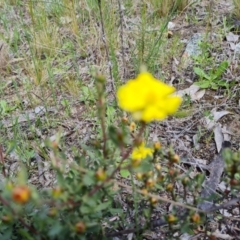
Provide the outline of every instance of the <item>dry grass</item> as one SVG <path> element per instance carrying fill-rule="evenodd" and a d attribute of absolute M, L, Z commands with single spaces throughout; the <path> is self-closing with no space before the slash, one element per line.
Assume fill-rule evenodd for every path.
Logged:
<path fill-rule="evenodd" d="M 171 69 L 167 68 L 173 55 L 179 54 L 181 47 L 176 34 L 171 40 L 166 37 L 166 23 L 170 16 L 161 18 L 153 13 L 156 8 L 157 1 L 146 1 L 142 2 L 126 0 L 123 2 L 116 0 L 110 2 L 106 0 L 101 0 L 102 16 L 101 20 L 98 2 L 93 0 L 79 1 L 60 0 L 56 1 L 40 1 L 0 0 L 0 14 L 2 23 L 0 27 L 0 38 L 7 47 L 2 53 L 0 65 L 1 77 L 5 80 L 0 82 L 0 99 L 7 99 L 7 103 L 10 107 L 16 105 L 21 107 L 13 110 L 8 114 L 15 116 L 33 109 L 39 105 L 57 109 L 57 113 L 54 117 L 42 122 L 38 128 L 42 128 L 46 125 L 56 126 L 59 122 L 63 121 L 62 116 L 66 114 L 62 103 L 68 106 L 68 111 L 82 112 L 75 118 L 69 119 L 65 125 L 77 121 L 84 116 L 90 118 L 96 114 L 93 104 L 95 100 L 95 86 L 92 76 L 93 72 L 100 72 L 105 75 L 107 79 L 106 94 L 109 98 L 109 103 L 115 106 L 112 97 L 114 93 L 110 87 L 111 78 L 117 88 L 122 83 L 136 75 L 141 65 L 145 64 L 150 72 L 160 77 L 164 68 L 166 79 Z M 31 145 L 33 141 L 28 141 L 23 131 L 16 132 L 16 138 L 24 139 L 26 144 Z M 6 67 L 6 57 L 10 56 L 9 61 L 15 64 L 10 64 L 9 69 L 1 69 Z M 5 134 L 0 140 L 8 145 Z M 83 106 L 88 108 L 84 115 L 81 110 Z M 56 132 L 58 127 L 51 130 Z M 21 58 L 23 61 L 14 61 Z"/>
<path fill-rule="evenodd" d="M 150 0 L 150 2 L 156 10 L 157 14 L 161 17 L 169 16 L 172 10 L 173 11 L 175 9 L 181 11 L 185 9 L 189 3 L 189 0 Z"/>
<path fill-rule="evenodd" d="M 1 8 L 1 18 L 3 23 L 0 27 L 0 38 L 9 46 L 9 50 L 12 60 L 21 58 L 25 60 L 11 66 L 12 73 L 5 71 L 3 75 L 5 79 L 9 80 L 14 87 L 0 93 L 0 99 L 9 94 L 11 104 L 24 102 L 28 103 L 18 110 L 24 112 L 38 105 L 42 105 L 60 109 L 55 117 L 47 124 L 61 122 L 62 110 L 60 102 L 68 102 L 69 109 L 80 108 L 82 103 L 89 108 L 85 115 L 93 116 L 96 112 L 93 108 L 94 95 L 95 89 L 92 73 L 100 70 L 107 78 L 107 96 L 114 94 L 109 87 L 111 77 L 117 87 L 128 79 L 136 75 L 141 64 L 145 64 L 150 72 L 156 76 L 165 80 L 170 80 L 171 68 L 169 64 L 173 58 L 179 56 L 184 46 L 180 43 L 178 33 L 170 39 L 167 36 L 166 22 L 171 18 L 170 8 L 175 1 L 144 0 L 144 2 L 125 0 L 120 8 L 117 0 L 112 1 L 102 0 L 102 26 L 99 8 L 97 1 L 90 0 L 82 1 L 70 1 L 65 0 L 53 1 L 11 1 L 11 6 L 7 0 L 0 0 Z M 158 16 L 153 12 L 164 6 L 163 13 L 167 18 Z M 184 9 L 188 1 L 178 1 L 178 10 Z M 112 70 L 111 75 L 109 69 L 111 65 Z M 122 18 L 119 16 L 122 10 Z M 109 99 L 109 105 L 113 103 Z M 75 121 L 74 118 L 68 121 Z M 103 35 L 103 27 L 105 35 Z"/>
<path fill-rule="evenodd" d="M 233 0 L 234 8 L 234 14 L 237 18 L 238 19 L 240 20 L 240 1 L 238 0 Z"/>

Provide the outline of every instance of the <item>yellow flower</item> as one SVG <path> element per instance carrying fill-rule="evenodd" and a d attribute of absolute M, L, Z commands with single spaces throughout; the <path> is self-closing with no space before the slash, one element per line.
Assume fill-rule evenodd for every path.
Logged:
<path fill-rule="evenodd" d="M 151 157 L 153 154 L 153 150 L 150 148 L 146 148 L 144 143 L 141 143 L 141 145 L 133 149 L 132 156 L 131 154 L 132 159 L 137 160 L 145 159 L 148 155 L 149 156 Z"/>
<path fill-rule="evenodd" d="M 170 95 L 175 92 L 175 88 L 164 83 L 154 78 L 149 72 L 143 72 L 138 75 L 136 79 L 130 80 L 124 85 L 119 88 L 117 93 L 118 103 L 121 108 L 126 111 L 131 112 L 134 119 L 137 120 L 141 120 L 145 122 L 150 122 L 154 120 L 161 120 L 165 118 L 170 114 L 176 112 L 181 102 L 181 98 L 177 96 Z"/>

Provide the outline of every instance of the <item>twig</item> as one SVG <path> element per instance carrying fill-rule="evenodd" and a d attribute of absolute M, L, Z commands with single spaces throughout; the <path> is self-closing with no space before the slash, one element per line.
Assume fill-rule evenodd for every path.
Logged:
<path fill-rule="evenodd" d="M 161 201 L 169 203 L 176 206 L 181 207 L 198 212 L 200 212 L 204 213 L 206 212 L 198 208 L 187 205 L 183 203 L 178 202 L 165 198 L 162 197 L 155 194 L 147 193 L 143 193 L 141 189 L 136 189 L 135 191 L 141 194 L 143 194 L 149 197 L 154 198 Z M 120 182 L 117 182 L 117 184 L 121 187 L 125 188 L 127 190 L 132 193 L 133 192 L 133 188 L 132 187 L 127 185 Z"/>
<path fill-rule="evenodd" d="M 239 206 L 240 204 L 240 198 L 234 198 L 236 199 L 232 199 L 227 202 L 222 204 L 218 206 L 214 206 L 209 209 L 208 208 L 208 212 L 211 212 L 216 211 L 221 209 L 225 209 L 233 206 Z"/>

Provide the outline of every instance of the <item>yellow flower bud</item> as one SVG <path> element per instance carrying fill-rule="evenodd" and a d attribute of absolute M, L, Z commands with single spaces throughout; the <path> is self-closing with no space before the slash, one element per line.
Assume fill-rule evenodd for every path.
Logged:
<path fill-rule="evenodd" d="M 29 201 L 31 194 L 31 192 L 28 186 L 18 186 L 14 187 L 14 188 L 12 192 L 12 197 L 13 201 L 17 202 L 15 203 L 23 204 L 27 203 Z"/>
<path fill-rule="evenodd" d="M 47 216 L 54 217 L 56 216 L 58 212 L 56 208 L 51 208 L 52 209 L 49 209 L 48 214 L 49 215 Z"/>
<path fill-rule="evenodd" d="M 137 173 L 136 176 L 137 180 L 142 180 L 143 178 L 143 174 L 141 173 Z"/>
<path fill-rule="evenodd" d="M 171 162 L 175 163 L 179 163 L 180 162 L 180 158 L 179 155 L 175 154 L 174 155 L 171 159 Z"/>
<path fill-rule="evenodd" d="M 132 159 L 131 162 L 132 167 L 138 167 L 141 163 L 141 159 Z"/>
<path fill-rule="evenodd" d="M 136 129 L 136 124 L 133 122 L 132 121 L 129 127 L 130 132 L 134 132 Z"/>
<path fill-rule="evenodd" d="M 2 218 L 1 218 L 4 223 L 10 223 L 13 219 L 11 215 L 3 215 Z"/>
<path fill-rule="evenodd" d="M 122 120 L 123 123 L 128 123 L 129 121 L 127 117 L 123 117 Z"/>
<path fill-rule="evenodd" d="M 103 168 L 99 168 L 95 174 L 96 177 L 98 181 L 102 181 L 106 180 L 107 176 L 106 172 Z"/>
<path fill-rule="evenodd" d="M 194 213 L 191 217 L 192 222 L 198 224 L 200 223 L 201 219 L 200 215 L 198 213 Z"/>
<path fill-rule="evenodd" d="M 156 204 L 158 200 L 156 198 L 152 197 L 151 199 L 150 197 L 150 201 L 151 205 L 156 205 Z"/>
<path fill-rule="evenodd" d="M 154 186 L 155 182 L 152 178 L 149 178 L 148 180 L 147 178 L 146 185 L 148 188 L 152 188 Z"/>
<path fill-rule="evenodd" d="M 182 183 L 185 187 L 189 182 L 190 181 L 188 177 L 186 177 L 182 179 Z"/>
<path fill-rule="evenodd" d="M 155 164 L 155 166 L 156 170 L 160 171 L 161 169 L 162 168 L 160 164 Z"/>
<path fill-rule="evenodd" d="M 75 228 L 76 232 L 81 234 L 85 232 L 86 230 L 86 226 L 84 222 L 80 221 L 79 222 L 75 224 Z"/>
<path fill-rule="evenodd" d="M 170 213 L 167 217 L 167 222 L 170 224 L 175 223 L 177 221 L 177 217 L 175 215 L 171 214 Z"/>
<path fill-rule="evenodd" d="M 168 172 L 171 177 L 174 177 L 178 175 L 178 171 L 174 169 L 169 169 L 169 172 Z"/>
<path fill-rule="evenodd" d="M 144 189 L 141 190 L 142 194 L 146 196 L 148 194 L 148 190 L 144 188 Z"/>
<path fill-rule="evenodd" d="M 95 76 L 97 82 L 102 83 L 100 84 L 104 84 L 106 82 L 106 78 L 100 73 L 97 73 Z"/>
<path fill-rule="evenodd" d="M 159 182 L 163 182 L 165 178 L 165 176 L 161 174 L 160 174 L 157 179 Z"/>
<path fill-rule="evenodd" d="M 155 142 L 154 145 L 154 150 L 159 150 L 161 147 L 161 143 L 159 142 Z"/>
<path fill-rule="evenodd" d="M 172 192 L 174 187 L 172 183 L 169 183 L 166 187 L 166 191 L 171 192 Z"/>
<path fill-rule="evenodd" d="M 55 198 L 59 198 L 61 195 L 63 191 L 61 188 L 61 187 L 58 186 L 52 189 L 52 196 Z"/>

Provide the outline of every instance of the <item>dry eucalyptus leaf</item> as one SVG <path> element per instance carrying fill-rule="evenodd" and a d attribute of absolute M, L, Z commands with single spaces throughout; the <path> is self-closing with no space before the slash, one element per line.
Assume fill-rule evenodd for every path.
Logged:
<path fill-rule="evenodd" d="M 216 124 L 218 125 L 214 128 L 214 138 L 216 145 L 218 153 L 219 153 L 222 147 L 222 142 L 223 144 L 224 139 L 221 127 L 220 128 L 220 124 Z"/>
<path fill-rule="evenodd" d="M 233 49 L 233 52 L 236 48 L 236 44 L 231 42 L 229 44 L 232 51 Z"/>
<path fill-rule="evenodd" d="M 231 32 L 230 31 L 226 37 L 227 41 L 230 42 L 237 42 L 239 38 L 239 36 L 235 34 L 234 34 Z"/>
<path fill-rule="evenodd" d="M 204 88 L 203 90 L 201 90 L 197 92 L 191 97 L 193 101 L 196 101 L 201 99 L 204 95 L 206 91 Z"/>
<path fill-rule="evenodd" d="M 187 234 L 189 233 L 185 233 L 180 236 L 180 240 L 188 240 L 192 239 L 192 235 Z"/>
<path fill-rule="evenodd" d="M 224 116 L 228 114 L 231 114 L 231 112 L 227 111 L 221 111 L 217 112 L 215 108 L 210 112 L 212 113 L 208 116 L 204 117 L 205 123 L 204 123 L 207 129 L 209 130 L 213 128 L 216 124 L 218 120 L 222 118 Z"/>
<path fill-rule="evenodd" d="M 230 141 L 231 140 L 231 136 L 233 133 L 228 129 L 230 128 L 225 125 L 223 125 L 222 130 L 222 131 L 224 138 L 225 141 Z"/>
<path fill-rule="evenodd" d="M 195 134 L 193 137 L 193 143 L 196 150 L 198 150 L 202 147 L 200 147 L 199 138 L 198 134 Z"/>
<path fill-rule="evenodd" d="M 183 90 L 180 90 L 176 92 L 176 96 L 177 95 L 181 97 L 183 97 L 185 95 L 189 95 L 193 101 L 199 100 L 204 96 L 205 92 L 205 90 L 200 90 L 199 92 L 200 87 L 194 84 L 189 87 Z"/>
<path fill-rule="evenodd" d="M 231 112 L 227 111 L 218 111 L 220 112 L 214 111 L 213 113 L 214 119 L 216 122 L 221 118 L 224 116 L 228 114 L 231 114 Z"/>

